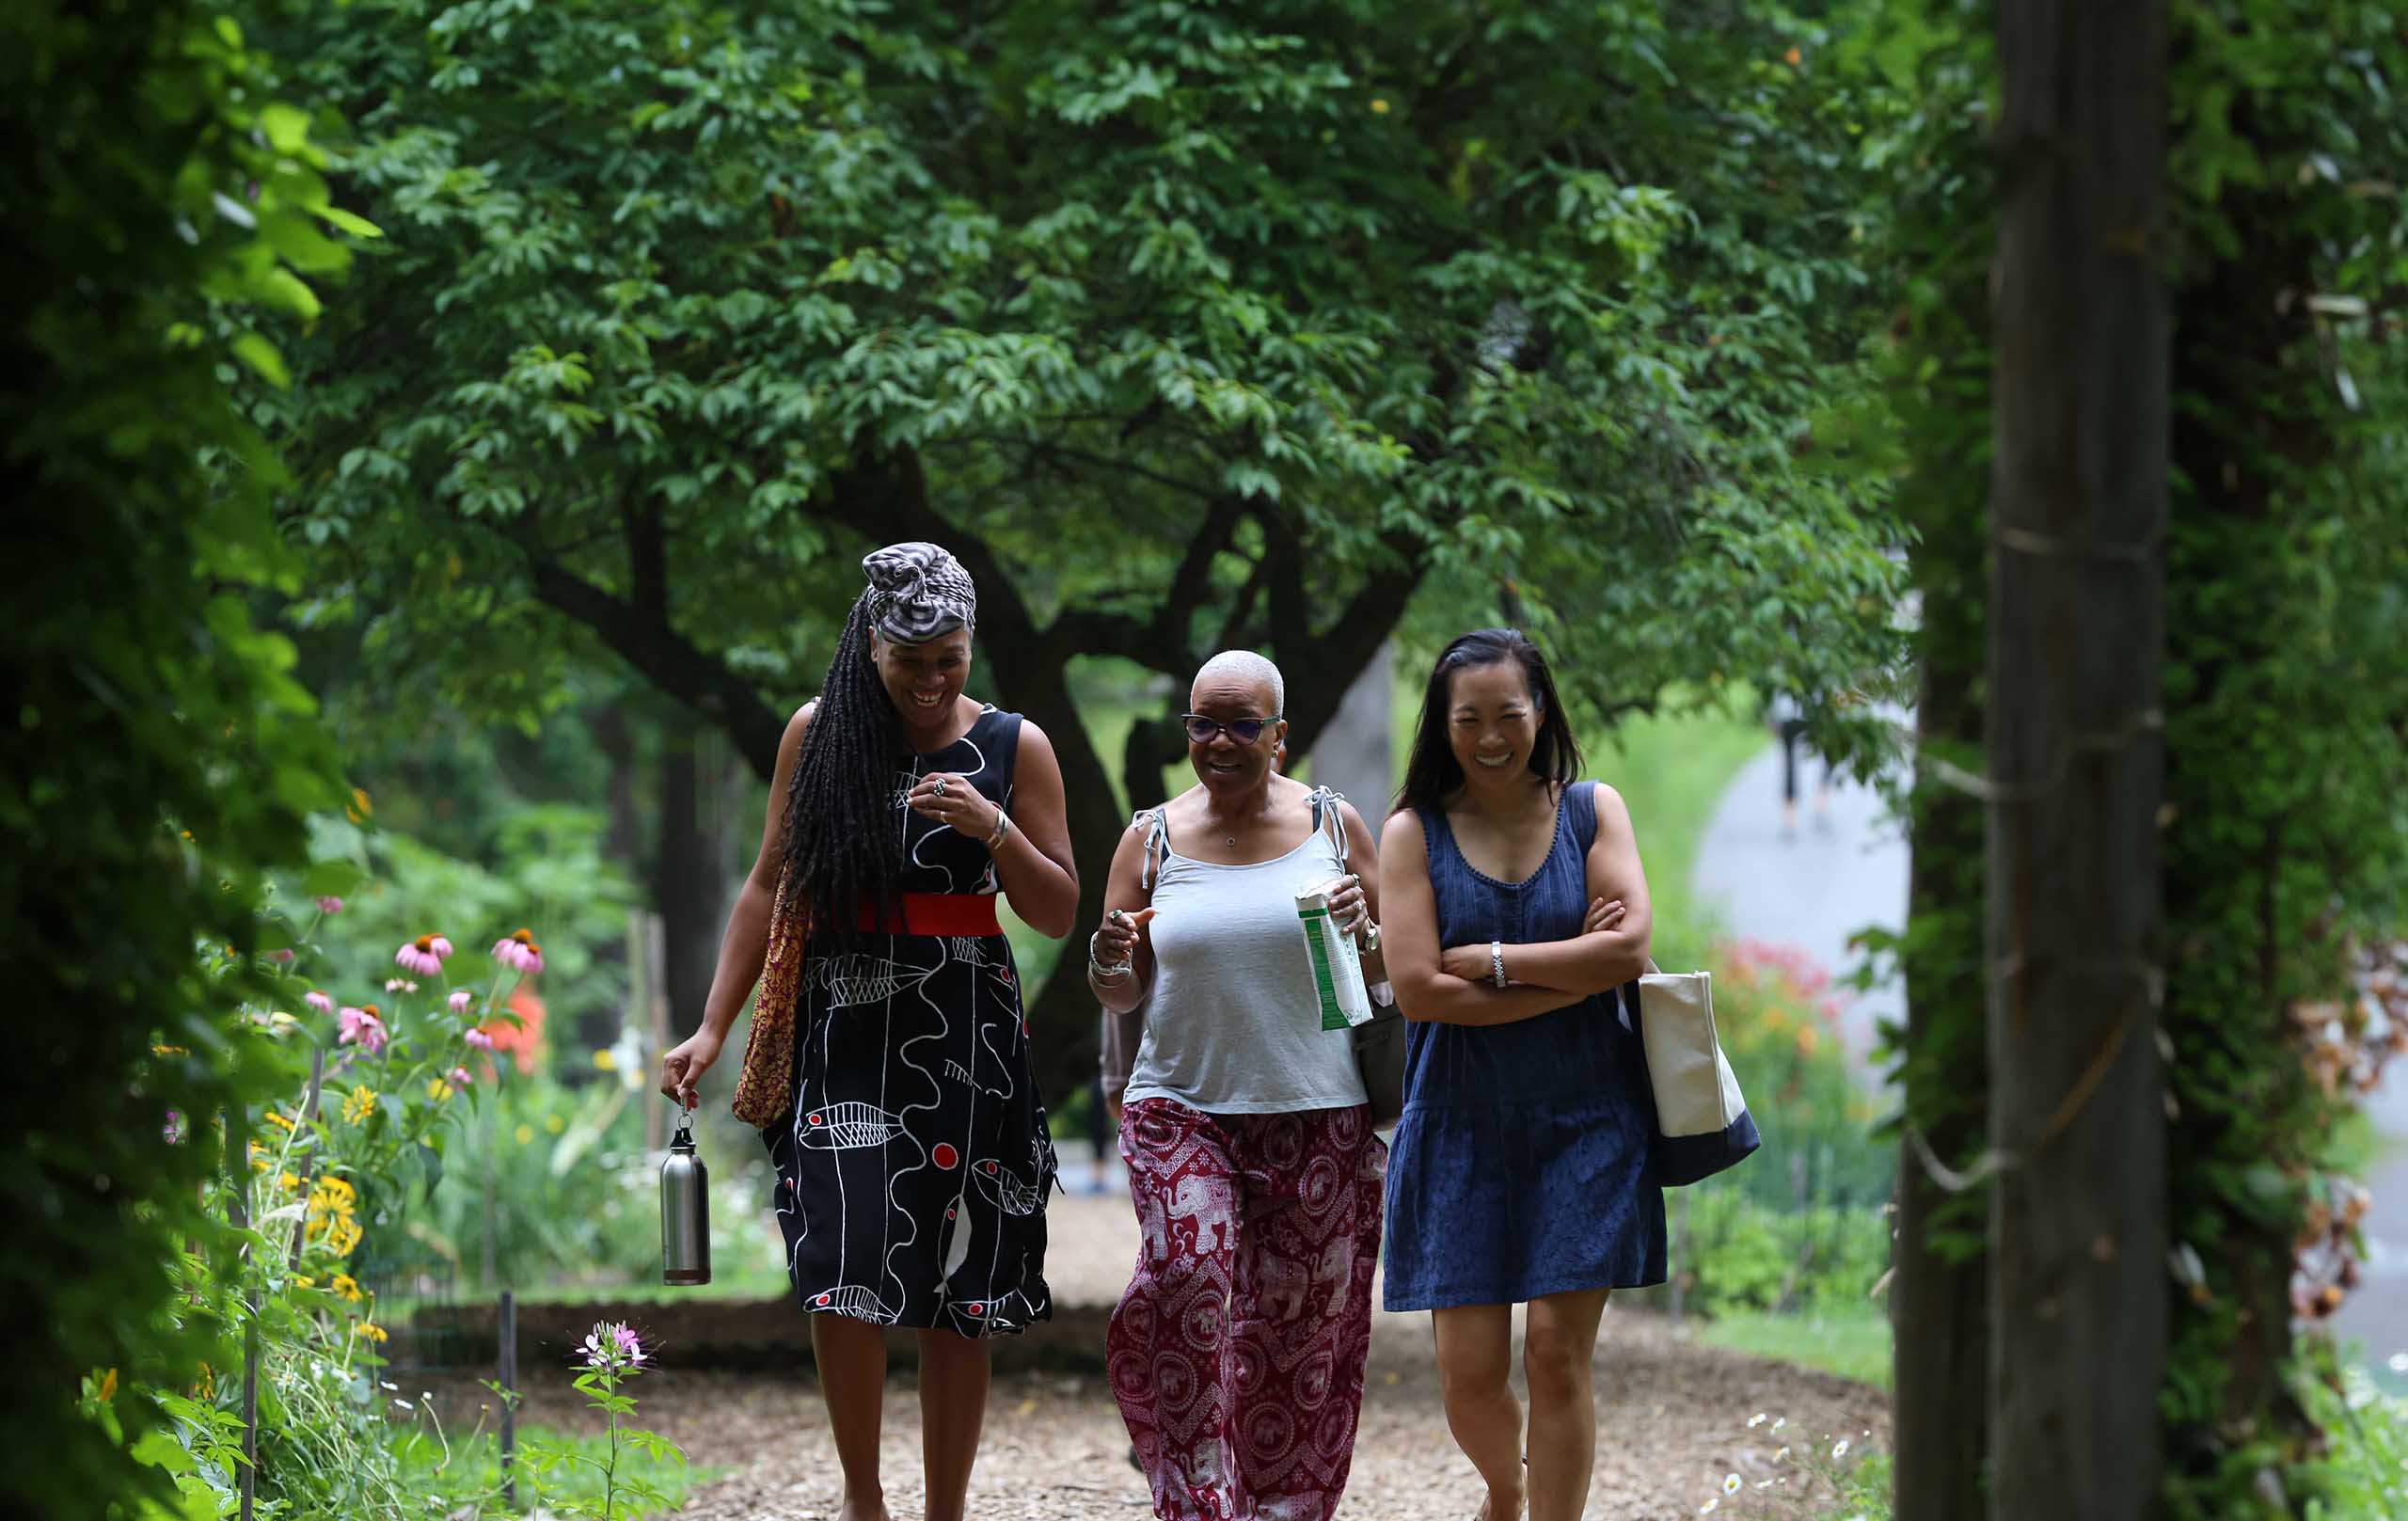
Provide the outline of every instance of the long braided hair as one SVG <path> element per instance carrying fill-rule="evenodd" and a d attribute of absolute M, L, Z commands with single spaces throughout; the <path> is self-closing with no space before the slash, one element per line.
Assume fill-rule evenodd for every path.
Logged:
<path fill-rule="evenodd" d="M 870 592 L 863 593 L 851 609 L 829 667 L 790 781 L 782 827 L 789 891 L 800 891 L 815 913 L 814 932 L 845 941 L 859 935 L 855 905 L 874 906 L 882 923 L 899 908 L 904 866 L 902 836 L 894 817 L 894 787 L 907 756 L 896 710 L 871 660 Z"/>

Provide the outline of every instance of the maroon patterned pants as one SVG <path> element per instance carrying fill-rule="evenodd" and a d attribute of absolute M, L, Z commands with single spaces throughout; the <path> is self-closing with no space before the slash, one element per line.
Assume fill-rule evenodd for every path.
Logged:
<path fill-rule="evenodd" d="M 1134 1275 L 1112 1319 L 1108 1338 L 1109 1377 L 1152 1489 L 1156 1515 L 1173 1521 L 1328 1521 L 1349 1475 L 1369 1345 L 1371 1284 L 1379 1248 L 1386 1149 L 1361 1107 L 1255 1116 L 1209 1115 L 1154 1097 L 1126 1107 L 1120 1139 L 1143 1238 Z"/>

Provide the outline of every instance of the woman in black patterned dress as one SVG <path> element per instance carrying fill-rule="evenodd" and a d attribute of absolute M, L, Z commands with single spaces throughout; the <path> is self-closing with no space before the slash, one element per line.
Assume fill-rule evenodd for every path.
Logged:
<path fill-rule="evenodd" d="M 1038 726 L 966 697 L 975 592 L 954 558 L 934 545 L 904 543 L 864 560 L 870 585 L 854 609 L 818 699 L 795 715 L 782 742 L 761 852 L 733 911 L 701 1031 L 664 1056 L 662 1091 L 688 1103 L 763 969 L 779 881 L 814 909 L 797 988 L 791 1113 L 762 1132 L 778 1171 L 776 1208 L 799 1304 L 812 1318 L 815 1356 L 846 1481 L 841 1521 L 885 1521 L 878 1455 L 888 1325 L 918 1332 L 927 1517 L 959 1518 L 984 1413 L 990 1337 L 1048 1317 L 1043 1207 L 1055 1167 L 1043 1108 L 1032 1078 L 1018 978 L 994 911 L 999 893 L 1040 933 L 1067 934 L 1078 902 L 1057 759 Z"/>

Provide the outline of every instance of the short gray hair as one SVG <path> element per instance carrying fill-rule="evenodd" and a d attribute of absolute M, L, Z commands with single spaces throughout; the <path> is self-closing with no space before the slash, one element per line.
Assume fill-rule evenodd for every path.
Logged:
<path fill-rule="evenodd" d="M 1215 654 L 1199 668 L 1194 681 L 1199 685 L 1209 677 L 1225 675 L 1266 686 L 1271 693 L 1274 718 L 1284 716 L 1284 680 L 1277 667 L 1265 657 L 1252 651 L 1233 650 Z"/>

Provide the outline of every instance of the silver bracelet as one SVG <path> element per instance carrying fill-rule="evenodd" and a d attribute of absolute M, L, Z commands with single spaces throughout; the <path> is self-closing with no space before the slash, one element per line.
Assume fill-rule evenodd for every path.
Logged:
<path fill-rule="evenodd" d="M 1010 819 L 1008 814 L 999 807 L 997 823 L 993 831 L 984 843 L 990 854 L 997 848 L 1010 832 Z"/>
<path fill-rule="evenodd" d="M 1117 963 L 1104 963 L 1096 955 L 1096 941 L 1101 937 L 1099 931 L 1090 935 L 1088 962 L 1090 974 L 1097 981 L 1117 983 L 1133 974 L 1133 954 L 1130 960 Z"/>
<path fill-rule="evenodd" d="M 1490 948 L 1493 984 L 1499 989 L 1508 988 L 1509 982 L 1503 963 L 1501 940 L 1493 940 Z"/>

